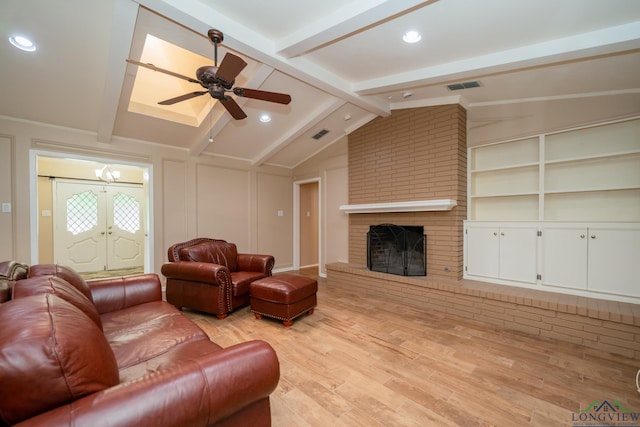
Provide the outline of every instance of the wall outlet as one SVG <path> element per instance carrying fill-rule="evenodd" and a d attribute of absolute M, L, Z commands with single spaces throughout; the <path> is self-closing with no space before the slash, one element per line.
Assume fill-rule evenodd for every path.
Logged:
<path fill-rule="evenodd" d="M 2 205 L 2 212 L 5 213 L 10 213 L 11 211 L 11 203 L 7 202 L 3 202 Z"/>
<path fill-rule="evenodd" d="M 284 211 L 282 210 L 278 210 L 277 212 L 277 216 L 279 217 L 283 217 L 284 215 Z"/>

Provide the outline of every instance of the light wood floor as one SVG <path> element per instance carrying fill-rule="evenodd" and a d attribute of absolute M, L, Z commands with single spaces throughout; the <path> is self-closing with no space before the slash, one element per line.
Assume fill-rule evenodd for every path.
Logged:
<path fill-rule="evenodd" d="M 319 279 L 318 305 L 313 315 L 298 317 L 291 328 L 285 328 L 280 321 L 264 318 L 258 321 L 246 307 L 223 319 L 185 310 L 186 314 L 202 327 L 216 343 L 224 347 L 252 339 L 261 339 L 270 343 L 277 352 L 281 366 L 281 377 L 277 390 L 271 395 L 272 423 L 276 426 L 572 426 L 572 413 L 586 408 L 595 400 L 617 401 L 635 412 L 640 412 L 640 394 L 635 389 L 635 378 L 640 362 L 571 344 L 538 339 L 521 334 L 499 331 L 448 315 L 427 312 L 378 299 L 351 294 L 328 286 L 323 279 Z"/>

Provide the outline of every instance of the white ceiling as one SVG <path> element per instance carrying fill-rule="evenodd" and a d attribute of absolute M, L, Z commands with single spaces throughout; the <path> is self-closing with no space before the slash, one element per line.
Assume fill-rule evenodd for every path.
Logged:
<path fill-rule="evenodd" d="M 291 0 L 99 0 L 67 0 L 60 2 L 36 0 L 3 0 L 0 4 L 0 115 L 95 132 L 105 144 L 117 137 L 138 139 L 187 149 L 193 157 L 213 155 L 245 160 L 252 165 L 270 164 L 293 168 L 375 117 L 389 115 L 393 109 L 460 103 L 468 109 L 468 133 L 471 144 L 585 123 L 640 114 L 640 0 L 325 0 L 318 2 Z M 219 61 L 229 50 L 249 63 L 237 78 L 236 86 L 291 94 L 292 102 L 288 106 L 237 97 L 248 118 L 234 121 L 218 103 L 207 95 L 157 110 L 153 102 L 203 89 L 198 85 L 124 62 L 128 58 L 150 63 L 142 54 L 147 33 L 192 53 L 177 59 L 175 54 L 152 58 L 154 65 L 192 78 L 203 57 L 213 64 L 213 46 L 205 34 L 212 27 L 225 33 L 219 51 Z M 128 107 L 136 78 L 153 84 L 149 105 L 131 113 Z M 31 37 L 39 48 L 34 54 L 18 51 L 6 41 L 12 33 Z M 481 87 L 449 92 L 446 84 L 479 80 Z M 422 40 L 414 45 L 402 42 L 402 34 L 410 29 L 421 32 Z M 330 131 L 320 141 L 310 138 L 322 128 Z M 258 120 L 262 113 L 269 113 L 273 120 L 265 125 Z M 168 120 L 181 113 L 188 124 Z M 200 124 L 188 122 L 199 115 Z"/>

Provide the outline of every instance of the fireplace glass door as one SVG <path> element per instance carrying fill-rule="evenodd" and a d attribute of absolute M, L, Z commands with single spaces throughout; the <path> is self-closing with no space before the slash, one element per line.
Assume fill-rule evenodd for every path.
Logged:
<path fill-rule="evenodd" d="M 367 235 L 367 262 L 368 270 L 404 276 L 426 276 L 426 237 L 423 226 L 401 226 L 390 224 L 372 225 Z"/>

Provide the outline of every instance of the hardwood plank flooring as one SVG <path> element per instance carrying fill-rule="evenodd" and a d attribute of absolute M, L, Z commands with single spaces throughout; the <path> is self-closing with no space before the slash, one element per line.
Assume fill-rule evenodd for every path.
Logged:
<path fill-rule="evenodd" d="M 618 401 L 635 412 L 640 412 L 640 395 L 635 388 L 635 378 L 640 362 L 573 344 L 498 330 L 449 315 L 421 310 L 371 297 L 354 294 L 328 286 L 323 278 L 319 278 L 318 304 L 313 315 L 298 317 L 291 328 L 285 328 L 279 320 L 265 318 L 257 321 L 247 306 L 222 319 L 185 309 L 185 314 L 203 328 L 213 341 L 224 347 L 248 340 L 259 339 L 269 342 L 277 352 L 281 367 L 281 380 L 271 399 L 273 426 L 572 426 L 572 414 L 588 407 L 595 400 Z M 313 276 L 314 270 L 298 272 Z"/>

